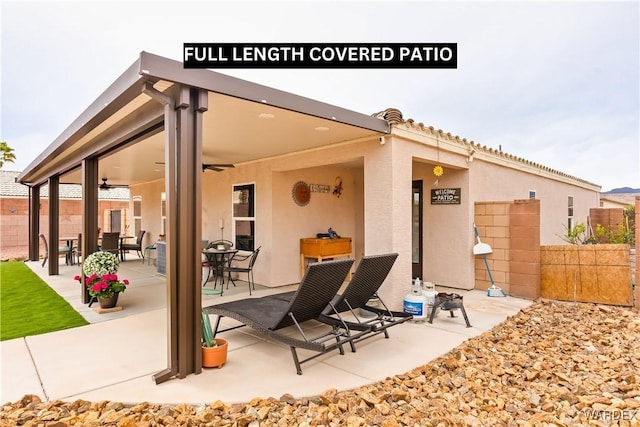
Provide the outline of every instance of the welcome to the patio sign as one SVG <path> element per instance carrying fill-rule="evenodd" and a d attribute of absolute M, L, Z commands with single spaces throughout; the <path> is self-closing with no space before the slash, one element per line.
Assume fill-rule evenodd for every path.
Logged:
<path fill-rule="evenodd" d="M 431 205 L 438 205 L 461 204 L 461 188 L 439 188 L 437 189 L 431 189 Z"/>

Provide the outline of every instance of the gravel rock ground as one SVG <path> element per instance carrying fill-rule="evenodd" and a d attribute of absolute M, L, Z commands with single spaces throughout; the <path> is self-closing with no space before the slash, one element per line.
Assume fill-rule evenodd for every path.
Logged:
<path fill-rule="evenodd" d="M 629 309 L 610 306 L 539 301 L 491 330 L 467 341 L 443 356 L 423 366 L 380 382 L 349 391 L 326 390 L 318 396 L 296 400 L 286 394 L 279 399 L 255 399 L 245 404 L 231 405 L 218 401 L 196 407 L 188 405 L 156 405 L 144 402 L 131 407 L 115 402 L 60 401 L 42 402 L 35 396 L 28 395 L 18 402 L 4 404 L 0 412 L 0 426 L 18 425 L 59 427 L 66 426 L 250 426 L 447 426 L 478 425 L 527 426 L 640 425 L 640 313 Z"/>

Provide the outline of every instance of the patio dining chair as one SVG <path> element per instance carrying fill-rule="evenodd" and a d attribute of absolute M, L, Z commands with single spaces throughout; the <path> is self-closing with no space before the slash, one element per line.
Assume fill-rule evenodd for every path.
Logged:
<path fill-rule="evenodd" d="M 78 233 L 78 241 L 77 246 L 72 249 L 73 255 L 75 259 L 77 264 L 80 264 L 80 260 L 82 257 L 82 233 Z"/>
<path fill-rule="evenodd" d="M 145 262 L 145 258 L 147 261 L 147 265 L 151 265 L 151 252 L 157 250 L 157 246 L 154 242 L 153 244 L 146 246 L 143 253 L 142 261 L 143 265 Z"/>
<path fill-rule="evenodd" d="M 44 247 L 45 252 L 44 254 L 44 258 L 42 263 L 42 267 L 44 267 L 48 259 L 49 255 L 48 244 L 44 234 L 40 233 L 39 237 Z M 71 247 L 64 245 L 66 246 L 62 246 L 58 247 L 58 251 L 59 255 L 60 255 L 64 254 L 67 258 L 71 255 L 72 251 Z"/>
<path fill-rule="evenodd" d="M 122 253 L 122 258 L 124 261 L 124 252 L 129 250 L 136 251 L 139 258 L 142 258 L 143 264 L 145 255 L 143 251 L 142 245 L 142 241 L 146 230 L 139 230 L 136 240 L 136 243 L 123 243 L 119 246 Z"/>
<path fill-rule="evenodd" d="M 229 258 L 223 253 L 202 253 L 205 259 L 202 263 L 203 271 L 203 280 L 202 287 L 206 286 L 209 281 L 213 276 L 214 280 L 214 290 L 217 286 L 219 280 L 221 283 L 220 295 L 222 295 L 224 291 L 224 272 L 229 263 Z M 204 272 L 206 270 L 206 275 Z"/>
<path fill-rule="evenodd" d="M 234 254 L 230 254 L 218 255 L 211 254 L 206 256 L 203 262 L 203 266 L 208 266 L 208 270 L 209 270 L 207 278 L 202 282 L 204 287 L 211 277 L 215 278 L 214 287 L 215 288 L 219 279 L 222 285 L 224 285 L 224 272 L 230 265 L 231 260 L 234 256 Z M 224 246 L 224 250 L 229 250 L 234 246 L 232 241 L 221 239 L 209 242 L 205 240 L 202 240 L 202 245 L 207 249 L 218 249 Z M 228 287 L 228 281 L 227 283 L 227 289 Z M 235 287 L 237 285 L 233 283 Z"/>
<path fill-rule="evenodd" d="M 101 249 L 103 251 L 109 252 L 113 254 L 119 259 L 119 232 L 104 232 L 102 236 L 102 240 Z"/>
<path fill-rule="evenodd" d="M 264 334 L 273 339 L 289 346 L 298 375 L 302 374 L 301 364 L 338 348 L 340 354 L 344 354 L 343 346 L 358 337 L 362 332 L 353 333 L 344 325 L 336 325 L 314 337 L 308 337 L 309 331 L 304 332 L 300 324 L 317 318 L 330 302 L 340 288 L 354 261 L 353 259 L 342 259 L 330 261 L 310 263 L 298 289 L 289 301 L 269 296 L 258 298 L 248 298 L 210 306 L 203 308 L 206 313 L 217 316 L 213 330 L 214 336 L 219 333 L 247 326 Z M 242 323 L 220 330 L 220 322 L 223 317 L 230 317 Z M 298 357 L 297 348 L 316 352 L 302 360 Z M 290 326 L 292 331 L 280 331 Z"/>
<path fill-rule="evenodd" d="M 236 254 L 233 258 L 234 263 L 236 261 L 242 262 L 248 260 L 248 264 L 245 266 L 241 266 L 233 265 L 226 268 L 228 275 L 228 280 L 232 282 L 235 287 L 235 282 L 232 277 L 231 273 L 246 273 L 250 296 L 252 293 L 252 287 L 255 291 L 255 283 L 253 275 L 253 269 L 261 247 L 259 247 L 247 255 L 240 255 Z"/>

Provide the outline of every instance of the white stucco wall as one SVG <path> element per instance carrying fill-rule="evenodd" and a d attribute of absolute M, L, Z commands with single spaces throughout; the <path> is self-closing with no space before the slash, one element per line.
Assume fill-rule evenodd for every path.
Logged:
<path fill-rule="evenodd" d="M 470 168 L 470 191 L 475 201 L 507 201 L 529 198 L 529 190 L 536 190 L 536 198 L 540 200 L 540 228 L 541 232 L 540 243 L 544 245 L 566 243 L 557 235 L 565 235 L 568 213 L 568 195 L 574 196 L 574 223 L 585 223 L 590 209 L 599 205 L 599 192 L 551 179 L 489 163 L 479 160 L 475 160 Z"/>
<path fill-rule="evenodd" d="M 396 252 L 400 255 L 380 292 L 383 299 L 395 309 L 401 307 L 403 297 L 411 287 L 411 188 L 413 180 L 422 180 L 424 194 L 423 279 L 440 285 L 471 290 L 474 285 L 472 248 L 476 241 L 472 226 L 474 203 L 478 201 L 508 201 L 527 198 L 529 190 L 535 190 L 541 202 L 541 244 L 562 243 L 556 234 L 563 234 L 567 218 L 567 195 L 573 195 L 575 222 L 584 222 L 590 207 L 598 207 L 598 192 L 588 189 L 484 161 L 479 154 L 469 163 L 467 152 L 452 144 L 438 141 L 438 150 L 430 137 L 406 131 L 401 135 L 387 136 L 383 145 L 377 138 L 248 163 L 220 172 L 203 172 L 202 223 L 202 239 L 213 240 L 223 237 L 233 241 L 232 208 L 232 185 L 254 183 L 256 187 L 256 228 L 255 245 L 263 247 L 255 269 L 255 282 L 268 286 L 280 286 L 300 281 L 299 240 L 304 237 L 313 237 L 331 227 L 342 236 L 353 238 L 353 255 L 358 261 L 363 255 Z M 143 228 L 149 232 L 145 242 L 151 242 L 160 232 L 160 194 L 165 188 L 161 180 L 145 185 L 132 187 L 132 196 L 143 196 Z M 343 179 L 343 192 L 339 198 L 330 193 L 312 193 L 310 203 L 303 207 L 295 205 L 290 191 L 296 181 L 327 185 L 333 190 L 337 176 Z M 436 188 L 461 188 L 461 205 L 430 205 L 430 190 Z M 437 164 L 444 166 L 444 175 L 436 180 L 432 168 Z M 219 227 L 220 218 L 225 222 L 224 236 Z"/>
<path fill-rule="evenodd" d="M 146 232 L 142 244 L 143 248 L 157 241 L 161 231 L 161 194 L 164 190 L 164 179 L 159 180 L 140 185 L 130 186 L 130 193 L 131 197 L 141 196 L 142 200 L 141 207 L 141 212 L 142 216 L 141 220 L 142 228 Z"/>
<path fill-rule="evenodd" d="M 427 280 L 439 285 L 464 289 L 472 289 L 474 285 L 473 280 L 473 259 L 471 250 L 474 243 L 474 236 L 470 226 L 470 213 L 473 207 L 469 200 L 473 197 L 469 194 L 468 171 L 459 169 L 444 168 L 444 174 L 438 178 L 433 175 L 433 164 L 413 162 L 413 180 L 423 180 L 423 275 L 422 280 Z M 431 189 L 460 188 L 461 194 L 461 203 L 449 205 L 431 205 Z"/>
<path fill-rule="evenodd" d="M 224 238 L 233 241 L 234 231 L 232 227 L 232 187 L 238 184 L 254 183 L 256 187 L 256 206 L 255 245 L 262 247 L 254 272 L 256 282 L 268 286 L 280 286 L 300 282 L 299 238 L 313 237 L 331 227 L 342 236 L 353 238 L 353 257 L 359 257 L 363 253 L 362 194 L 357 192 L 363 188 L 362 159 L 348 155 L 348 163 L 330 164 L 320 167 L 316 165 L 333 160 L 344 160 L 334 149 L 329 157 L 324 150 L 242 165 L 220 172 L 205 172 L 203 179 L 203 238 L 210 240 L 221 238 L 219 220 L 223 217 L 225 222 Z M 298 181 L 329 186 L 332 192 L 338 175 L 343 180 L 343 192 L 339 198 L 330 193 L 311 192 L 311 201 L 307 206 L 301 207 L 294 203 L 291 192 L 293 185 Z"/>
<path fill-rule="evenodd" d="M 232 169 L 228 169 L 221 172 L 207 171 L 203 173 L 202 218 L 202 239 L 212 241 L 223 238 L 235 242 L 235 231 L 232 219 L 232 197 L 234 185 L 249 184 L 255 184 L 255 215 L 256 219 L 254 244 L 256 248 L 261 246 L 260 254 L 253 271 L 256 283 L 265 284 L 270 282 L 272 269 L 272 257 L 273 231 L 271 224 L 273 214 L 271 189 L 272 185 L 272 176 L 270 166 L 264 163 L 253 163 Z M 224 223 L 224 231 L 220 229 L 219 224 L 221 218 Z"/>
<path fill-rule="evenodd" d="M 380 296 L 391 309 L 401 309 L 404 295 L 410 290 L 411 276 L 411 191 L 412 186 L 411 171 L 411 152 L 409 146 L 388 137 L 384 145 L 374 144 L 365 152 L 364 185 L 365 215 L 364 219 L 365 235 L 365 253 L 370 254 L 397 252 L 399 255 L 388 277 L 378 292 Z"/>
<path fill-rule="evenodd" d="M 329 166 L 283 172 L 274 172 L 272 192 L 274 204 L 274 214 L 271 226 L 274 231 L 274 243 L 272 247 L 274 253 L 272 283 L 277 285 L 296 283 L 300 280 L 300 238 L 316 237 L 316 233 L 326 233 L 329 226 L 342 237 L 352 237 L 352 256 L 357 253 L 356 245 L 358 245 L 355 212 L 362 211 L 362 206 L 356 206 L 359 199 L 355 192 L 357 181 L 361 181 L 361 169 L 342 167 L 338 165 L 327 165 Z M 332 192 L 326 193 L 312 192 L 310 202 L 304 207 L 299 206 L 293 201 L 291 191 L 294 184 L 300 180 L 310 184 L 328 185 L 333 191 L 336 177 L 342 177 L 343 191 L 340 197 L 334 196 Z"/>

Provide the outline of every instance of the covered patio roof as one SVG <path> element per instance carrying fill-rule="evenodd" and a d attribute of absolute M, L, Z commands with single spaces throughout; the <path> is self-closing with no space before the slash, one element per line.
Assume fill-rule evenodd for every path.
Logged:
<path fill-rule="evenodd" d="M 60 175 L 60 183 L 80 183 L 82 179 L 79 166 L 84 158 L 99 153 L 99 178 L 107 177 L 109 184 L 139 184 L 163 177 L 163 167 L 158 165 L 165 162 L 163 128 L 163 107 L 142 91 L 150 82 L 157 91 L 169 93 L 176 84 L 208 90 L 208 110 L 203 116 L 202 162 L 209 163 L 237 164 L 280 155 L 390 133 L 390 125 L 384 120 L 211 71 L 200 69 L 184 69 L 181 62 L 142 52 L 139 58 L 39 156 L 19 175 L 18 182 L 30 185 L 44 184 L 50 176 Z"/>
<path fill-rule="evenodd" d="M 185 69 L 180 62 L 142 52 L 138 60 L 131 66 L 95 101 L 35 160 L 18 177 L 18 181 L 30 186 L 30 206 L 29 257 L 37 261 L 40 206 L 40 186 L 49 183 L 49 240 L 56 241 L 59 236 L 59 183 L 83 183 L 83 210 L 82 245 L 85 255 L 98 250 L 96 239 L 88 237 L 97 235 L 97 190 L 101 180 L 106 177 L 108 184 L 134 185 L 165 178 L 167 251 L 166 260 L 168 330 L 167 368 L 153 376 L 157 384 L 173 378 L 201 372 L 201 354 L 193 344 L 201 340 L 201 288 L 192 284 L 200 282 L 201 266 L 200 240 L 202 224 L 202 166 L 209 163 L 236 164 L 347 142 L 371 140 L 391 132 L 387 121 L 203 69 Z M 57 263 L 49 263 L 49 275 L 59 275 Z M 57 247 L 53 245 L 48 255 L 54 260 L 58 255 Z M 88 302 L 87 290 L 82 286 L 83 301 Z"/>

